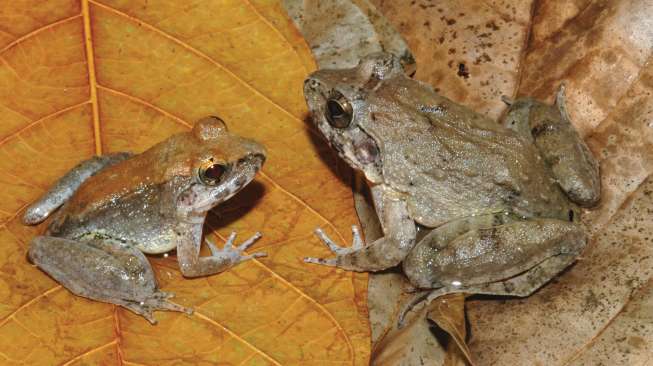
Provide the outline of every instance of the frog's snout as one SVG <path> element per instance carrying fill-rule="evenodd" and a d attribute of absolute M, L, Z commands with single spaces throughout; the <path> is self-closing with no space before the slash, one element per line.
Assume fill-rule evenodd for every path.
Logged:
<path fill-rule="evenodd" d="M 238 170 L 244 169 L 251 170 L 254 174 L 260 170 L 266 160 L 267 154 L 265 147 L 262 145 L 253 141 L 248 147 L 248 153 L 246 154 L 237 161 Z"/>
<path fill-rule="evenodd" d="M 264 163 L 266 159 L 266 155 L 265 154 L 257 153 L 251 153 L 253 154 L 249 154 L 246 158 L 246 161 L 254 167 L 256 171 L 260 170 Z"/>
<path fill-rule="evenodd" d="M 304 95 L 308 95 L 307 91 L 308 92 L 318 89 L 320 85 L 320 82 L 316 79 L 311 76 L 313 75 L 309 75 L 304 81 Z"/>

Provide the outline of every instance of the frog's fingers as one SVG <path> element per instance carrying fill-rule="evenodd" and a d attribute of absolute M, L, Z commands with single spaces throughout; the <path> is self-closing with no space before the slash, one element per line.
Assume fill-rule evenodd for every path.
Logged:
<path fill-rule="evenodd" d="M 254 258 L 267 257 L 267 253 L 263 252 L 257 252 L 250 255 L 242 256 L 240 257 L 238 263 L 249 260 Z"/>
<path fill-rule="evenodd" d="M 205 239 L 205 241 L 210 251 L 213 256 L 217 255 L 221 252 L 214 243 L 207 239 Z"/>
<path fill-rule="evenodd" d="M 330 250 L 336 254 L 343 254 L 346 249 L 341 247 L 335 243 L 332 239 L 330 239 L 327 235 L 321 228 L 316 228 L 315 233 L 322 242 L 328 246 Z"/>
<path fill-rule="evenodd" d="M 258 239 L 262 237 L 262 235 L 260 232 L 256 232 L 254 235 L 237 247 L 238 252 L 242 252 L 255 243 Z"/>
<path fill-rule="evenodd" d="M 226 250 L 231 249 L 236 238 L 237 234 L 235 231 L 232 231 L 225 244 L 224 249 Z"/>
<path fill-rule="evenodd" d="M 352 225 L 353 246 L 352 250 L 356 250 L 364 247 L 364 243 L 361 237 L 359 229 L 357 225 Z"/>
<path fill-rule="evenodd" d="M 337 266 L 337 261 L 334 257 L 334 259 L 328 259 L 309 257 L 305 257 L 303 262 L 310 263 L 311 263 L 323 265 L 330 266 L 334 267 Z"/>

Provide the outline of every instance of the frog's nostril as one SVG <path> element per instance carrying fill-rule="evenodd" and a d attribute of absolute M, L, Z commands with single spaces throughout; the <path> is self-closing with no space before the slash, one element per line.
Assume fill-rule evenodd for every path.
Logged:
<path fill-rule="evenodd" d="M 311 77 L 308 78 L 304 80 L 304 89 L 309 89 L 314 90 L 320 87 L 320 82 L 317 80 Z"/>
<path fill-rule="evenodd" d="M 266 157 L 264 154 L 256 153 L 252 153 L 238 161 L 238 165 L 244 164 L 248 164 L 255 165 L 258 169 L 262 166 L 266 159 Z"/>

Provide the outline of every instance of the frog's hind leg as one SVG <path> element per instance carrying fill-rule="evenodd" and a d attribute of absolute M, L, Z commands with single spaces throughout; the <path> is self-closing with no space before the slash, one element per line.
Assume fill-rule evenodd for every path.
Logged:
<path fill-rule="evenodd" d="M 578 255 L 585 245 L 586 237 L 581 227 L 571 222 L 553 219 L 535 219 L 519 221 L 495 226 L 474 229 L 456 237 L 451 241 L 445 244 L 430 236 L 425 237 L 410 253 L 403 262 L 404 271 L 412 283 L 420 288 L 438 288 L 448 286 L 470 286 L 505 280 L 533 268 L 547 259 L 560 254 Z"/>
<path fill-rule="evenodd" d="M 439 234 L 435 230 L 432 238 L 427 236 L 414 248 L 404 262 L 404 271 L 414 285 L 420 288 L 431 288 L 437 289 L 410 305 L 408 309 L 425 298 L 430 301 L 441 295 L 458 292 L 499 295 L 528 296 L 573 262 L 585 246 L 586 240 L 585 234 L 578 225 L 564 221 L 552 219 L 537 219 L 510 222 L 502 225 L 475 229 L 464 233 L 445 245 L 442 240 L 438 240 Z"/>
<path fill-rule="evenodd" d="M 532 269 L 511 278 L 499 282 L 495 282 L 470 286 L 447 286 L 432 290 L 421 291 L 422 295 L 417 297 L 403 307 L 398 318 L 398 326 L 402 327 L 406 316 L 414 307 L 423 302 L 426 306 L 436 299 L 447 294 L 460 293 L 465 293 L 483 295 L 511 296 L 522 297 L 526 297 L 530 295 L 549 281 L 563 269 L 572 264 L 577 258 L 576 254 L 570 253 L 568 254 L 559 254 L 547 259 Z"/>
<path fill-rule="evenodd" d="M 518 99 L 511 104 L 503 124 L 508 128 L 513 129 L 533 142 L 540 154 L 551 168 L 553 175 L 562 189 L 573 202 L 585 207 L 591 207 L 598 203 L 600 196 L 600 186 L 599 167 L 591 152 L 570 121 L 565 104 L 564 86 L 561 87 L 556 97 L 556 103 L 552 106 L 544 104 L 528 98 Z"/>
<path fill-rule="evenodd" d="M 42 197 L 27 208 L 23 216 L 23 223 L 30 225 L 34 225 L 40 223 L 72 196 L 82 183 L 90 177 L 107 167 L 125 160 L 132 155 L 129 153 L 115 153 L 101 156 L 96 156 L 82 162 L 72 169 L 57 181 Z"/>
<path fill-rule="evenodd" d="M 141 315 L 152 322 L 153 318 L 151 312 L 155 310 L 167 310 L 191 313 L 192 310 L 167 301 L 173 295 L 158 290 L 153 271 L 145 256 L 134 246 L 104 237 L 75 240 L 45 236 L 40 236 L 33 239 L 28 254 L 31 261 L 74 294 L 95 300 L 120 305 Z"/>

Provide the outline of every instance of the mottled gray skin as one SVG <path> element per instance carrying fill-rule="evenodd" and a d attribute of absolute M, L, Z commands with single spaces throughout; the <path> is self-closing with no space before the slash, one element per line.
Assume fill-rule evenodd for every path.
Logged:
<path fill-rule="evenodd" d="M 93 158 L 79 165 L 63 177 L 43 197 L 28 208 L 23 217 L 24 223 L 34 225 L 52 216 L 44 236 L 33 238 L 28 254 L 30 260 L 75 294 L 97 300 L 124 306 L 154 323 L 153 310 L 193 311 L 167 301 L 173 295 L 158 291 L 152 268 L 142 253 L 163 253 L 175 249 L 182 274 L 187 277 L 205 276 L 221 272 L 245 260 L 265 255 L 260 253 L 244 256 L 243 251 L 260 237 L 260 232 L 234 249 L 235 233 L 230 237 L 222 251 L 207 241 L 212 256 L 200 257 L 203 224 L 208 211 L 231 197 L 251 181 L 265 160 L 266 152 L 260 144 L 229 133 L 221 120 L 215 117 L 208 117 L 197 122 L 191 132 L 176 134 L 139 155 L 117 154 Z M 207 167 L 218 165 L 226 169 L 218 179 L 210 179 L 205 172 Z"/>
<path fill-rule="evenodd" d="M 600 193 L 598 165 L 570 123 L 564 108 L 564 94 L 559 93 L 557 106 L 550 106 L 526 98 L 513 102 L 503 124 L 499 124 L 436 93 L 428 86 L 405 76 L 397 60 L 389 54 L 380 53 L 368 56 L 352 69 L 315 71 L 305 82 L 304 93 L 315 124 L 338 154 L 354 168 L 363 172 L 369 184 L 384 236 L 372 243 L 364 244 L 354 226 L 354 245 L 350 248 L 338 247 L 319 228 L 316 232 L 337 256 L 332 259 L 306 258 L 307 262 L 335 266 L 356 271 L 378 271 L 403 263 L 404 272 L 416 288 L 434 289 L 428 301 L 445 293 L 458 292 L 527 296 L 572 262 L 585 246 L 586 237 L 579 224 L 579 205 L 588 207 L 597 204 Z M 345 127 L 332 125 L 326 117 L 328 100 L 347 101 L 351 107 L 352 121 Z M 415 238 L 418 224 L 433 230 L 417 243 Z"/>

